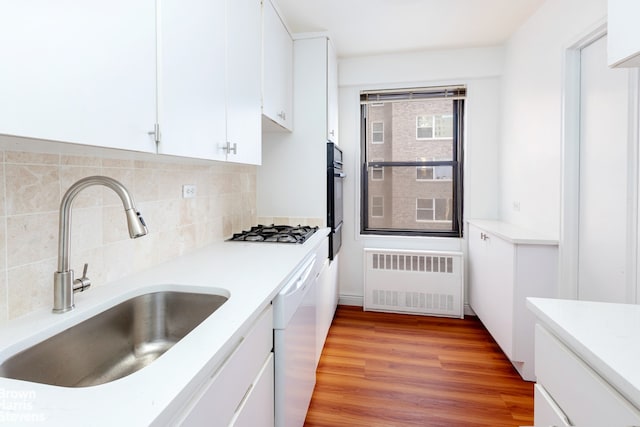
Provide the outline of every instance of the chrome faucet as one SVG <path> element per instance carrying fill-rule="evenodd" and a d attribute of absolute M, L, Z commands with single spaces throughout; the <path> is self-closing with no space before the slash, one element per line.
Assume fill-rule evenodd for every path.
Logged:
<path fill-rule="evenodd" d="M 83 277 L 74 281 L 74 273 L 69 266 L 69 254 L 71 219 L 71 209 L 74 199 L 83 189 L 95 185 L 103 185 L 113 190 L 120 198 L 123 204 L 128 225 L 129 234 L 132 239 L 146 235 L 148 231 L 141 215 L 136 209 L 132 198 L 128 191 L 120 182 L 105 176 L 91 176 L 79 180 L 69 188 L 63 197 L 60 205 L 58 259 L 58 270 L 54 274 L 54 300 L 53 313 L 64 313 L 74 308 L 74 293 L 86 290 L 92 284 L 86 276 L 88 264 L 84 265 Z"/>

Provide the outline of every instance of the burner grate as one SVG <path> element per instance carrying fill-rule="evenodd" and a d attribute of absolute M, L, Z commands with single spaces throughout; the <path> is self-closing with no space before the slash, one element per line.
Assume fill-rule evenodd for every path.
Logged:
<path fill-rule="evenodd" d="M 290 243 L 302 243 L 317 231 L 319 227 L 314 227 L 298 225 L 299 226 L 277 225 L 272 224 L 267 226 L 263 225 L 254 226 L 249 230 L 234 234 L 230 241 L 265 242 Z"/>

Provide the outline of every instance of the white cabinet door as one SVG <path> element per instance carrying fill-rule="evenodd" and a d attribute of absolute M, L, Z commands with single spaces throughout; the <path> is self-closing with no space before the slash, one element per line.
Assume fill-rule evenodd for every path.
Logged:
<path fill-rule="evenodd" d="M 337 144 L 339 142 L 338 127 L 338 63 L 336 53 L 330 40 L 327 40 L 327 109 L 327 139 Z"/>
<path fill-rule="evenodd" d="M 513 356 L 513 322 L 514 272 L 514 250 L 513 245 L 470 224 L 469 231 L 470 295 L 470 305 L 505 353 L 511 360 Z"/>
<path fill-rule="evenodd" d="M 4 134 L 142 151 L 155 152 L 155 142 L 148 132 L 153 130 L 155 119 L 155 85 L 156 53 L 155 0 L 143 0 L 132 2 L 124 0 L 102 1 L 90 0 L 71 4 L 41 0 L 2 1 L 0 15 L 0 54 L 3 64 L 0 68 L 0 133 Z"/>
<path fill-rule="evenodd" d="M 571 425 L 567 417 L 548 394 L 544 388 L 539 384 L 534 385 L 534 420 L 535 426 L 546 427 L 544 426 L 570 427 Z"/>
<path fill-rule="evenodd" d="M 266 0 L 263 6 L 263 97 L 262 114 L 285 129 L 291 130 L 293 123 L 293 40 L 271 2 Z"/>
<path fill-rule="evenodd" d="M 335 311 L 335 288 L 332 282 L 332 275 L 329 266 L 329 260 L 326 259 L 320 272 L 317 278 L 316 288 L 317 296 L 316 323 L 316 366 L 318 364 Z"/>
<path fill-rule="evenodd" d="M 262 59 L 261 52 L 262 44 L 261 39 L 262 33 L 261 0 L 227 0 L 227 141 L 237 149 L 228 153 L 226 161 L 254 164 L 261 164 L 261 91 Z"/>
<path fill-rule="evenodd" d="M 230 425 L 234 427 L 274 427 L 274 360 L 273 353 L 271 353 L 243 402 L 237 412 Z"/>
<path fill-rule="evenodd" d="M 640 14 L 640 3 L 636 0 L 608 0 L 608 60 L 609 66 L 622 67 L 640 67 L 640 26 L 638 26 L 637 19 Z"/>
<path fill-rule="evenodd" d="M 163 154 L 218 160 L 224 160 L 226 153 L 220 148 L 226 141 L 225 84 L 225 0 L 210 1 L 206 0 L 161 0 L 159 26 L 158 110 L 158 121 L 160 125 L 161 140 L 158 151 Z"/>

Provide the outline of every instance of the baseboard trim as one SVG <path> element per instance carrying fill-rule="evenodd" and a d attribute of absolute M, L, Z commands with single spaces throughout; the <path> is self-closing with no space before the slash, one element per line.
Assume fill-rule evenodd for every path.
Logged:
<path fill-rule="evenodd" d="M 339 295 L 339 297 L 338 304 L 342 305 L 363 307 L 363 298 L 362 296 L 354 295 Z"/>
<path fill-rule="evenodd" d="M 338 305 L 357 306 L 362 307 L 364 306 L 363 301 L 363 296 L 353 295 L 339 295 Z M 472 309 L 468 303 L 465 303 L 463 308 L 465 316 L 476 316 L 476 313 Z"/>

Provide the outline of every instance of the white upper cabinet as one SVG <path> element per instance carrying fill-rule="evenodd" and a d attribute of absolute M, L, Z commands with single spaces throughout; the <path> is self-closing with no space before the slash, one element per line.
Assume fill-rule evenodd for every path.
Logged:
<path fill-rule="evenodd" d="M 264 130 L 278 130 L 272 124 L 272 122 L 287 130 L 292 130 L 293 124 L 293 42 L 292 38 L 270 0 L 265 0 L 263 7 L 263 78 L 262 113 L 265 118 L 263 122 Z"/>
<path fill-rule="evenodd" d="M 262 60 L 262 21 L 261 17 L 262 7 L 260 0 L 227 0 L 227 107 L 227 141 L 229 145 L 227 161 L 252 164 L 261 164 L 261 118 Z"/>
<path fill-rule="evenodd" d="M 161 139 L 159 153 L 198 158 L 256 164 L 261 162 L 260 100 L 261 94 L 261 6 L 259 0 L 162 0 L 160 11 L 158 88 L 159 98 L 158 113 Z"/>
<path fill-rule="evenodd" d="M 640 2 L 637 0 L 608 0 L 608 62 L 610 67 L 640 67 L 640 26 L 637 21 L 640 14 Z"/>
<path fill-rule="evenodd" d="M 155 152 L 154 138 L 148 134 L 154 127 L 156 112 L 155 104 L 156 34 L 155 0 L 128 1 L 124 0 L 75 2 L 72 6 L 44 0 L 2 1 L 0 13 L 0 57 L 3 63 L 0 69 L 0 134 L 12 135 L 141 151 Z"/>
<path fill-rule="evenodd" d="M 327 139 L 332 142 L 338 144 L 338 82 L 338 63 L 336 53 L 330 40 L 328 38 L 327 43 L 327 109 Z"/>
<path fill-rule="evenodd" d="M 225 35 L 225 2 L 204 0 L 162 0 L 159 12 L 158 48 L 159 52 L 158 85 L 158 121 L 161 135 L 158 152 L 164 154 L 219 160 L 224 160 L 226 152 L 221 148 L 226 140 L 225 69 L 226 52 Z"/>

